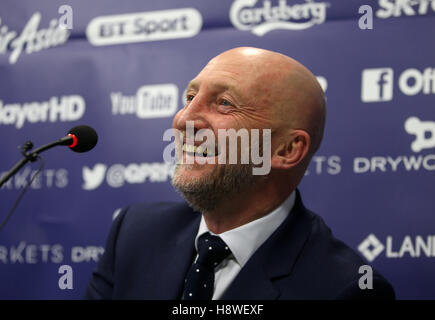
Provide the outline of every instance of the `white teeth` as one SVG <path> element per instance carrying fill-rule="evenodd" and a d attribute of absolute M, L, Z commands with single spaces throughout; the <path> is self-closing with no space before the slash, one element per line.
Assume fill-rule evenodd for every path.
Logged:
<path fill-rule="evenodd" d="M 186 152 L 193 153 L 195 153 L 199 155 L 203 155 L 206 156 L 208 152 L 207 148 L 206 147 L 191 145 L 187 144 L 183 144 L 183 146 L 182 150 Z"/>
<path fill-rule="evenodd" d="M 183 144 L 183 151 L 191 153 L 195 153 L 197 148 L 197 147 L 193 145 Z"/>

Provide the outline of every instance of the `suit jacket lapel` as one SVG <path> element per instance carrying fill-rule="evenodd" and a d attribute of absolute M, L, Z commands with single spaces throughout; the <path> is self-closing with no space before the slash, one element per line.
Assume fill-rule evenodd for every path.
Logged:
<path fill-rule="evenodd" d="M 295 204 L 289 215 L 286 219 L 278 228 L 253 255 L 239 273 L 234 281 L 226 291 L 222 297 L 223 300 L 238 299 L 261 299 L 270 300 L 277 299 L 280 294 L 279 289 L 274 284 L 273 280 L 276 278 L 289 275 L 311 231 L 311 224 L 309 215 L 303 204 L 298 190 L 296 190 L 296 199 Z"/>
<path fill-rule="evenodd" d="M 184 278 L 193 261 L 195 254 L 194 241 L 198 230 L 200 219 L 200 215 L 199 212 L 196 218 L 180 233 L 169 241 L 166 246 L 161 248 L 160 252 L 164 254 L 159 258 L 159 262 L 155 264 L 154 269 L 159 276 L 155 276 L 154 283 L 155 290 L 153 296 L 158 299 L 172 300 L 181 298 L 184 282 Z M 192 210 L 188 208 L 185 210 Z"/>
<path fill-rule="evenodd" d="M 255 258 L 251 259 L 242 269 L 229 287 L 225 292 L 221 298 L 221 300 L 236 300 L 240 299 L 251 300 L 274 300 L 278 298 L 280 293 L 275 287 L 266 273 L 261 262 Z"/>

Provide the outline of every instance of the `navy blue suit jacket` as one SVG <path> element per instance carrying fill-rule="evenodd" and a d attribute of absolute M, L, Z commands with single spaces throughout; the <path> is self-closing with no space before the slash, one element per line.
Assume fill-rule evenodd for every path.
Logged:
<path fill-rule="evenodd" d="M 253 255 L 224 293 L 221 299 L 389 299 L 395 299 L 394 289 L 378 272 L 373 272 L 373 289 L 359 289 L 358 280 L 362 275 L 358 273 L 359 267 L 366 264 L 356 253 L 342 242 L 334 238 L 330 230 L 319 216 L 305 208 L 297 191 L 295 204 L 288 217 Z M 192 210 L 186 203 L 159 203 L 151 205 L 133 205 L 123 210 L 115 220 L 107 240 L 106 249 L 87 287 L 85 298 L 90 299 L 180 299 L 182 294 L 184 278 L 195 256 L 194 241 L 200 224 L 200 214 Z"/>

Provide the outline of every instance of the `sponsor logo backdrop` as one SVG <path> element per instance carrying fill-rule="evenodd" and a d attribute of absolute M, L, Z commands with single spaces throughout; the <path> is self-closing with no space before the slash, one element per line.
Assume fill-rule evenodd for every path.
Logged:
<path fill-rule="evenodd" d="M 170 127 L 173 115 L 184 103 L 183 93 L 187 84 L 211 57 L 232 47 L 249 45 L 275 50 L 294 57 L 312 70 L 326 92 L 328 108 L 326 131 L 323 145 L 314 159 L 300 187 L 305 205 L 323 216 L 337 237 L 345 241 L 393 283 L 399 299 L 435 299 L 435 117 L 435 43 L 432 30 L 435 30 L 435 1 L 248 0 L 123 1 L 105 0 L 65 2 L 66 1 L 2 1 L 0 6 L 0 173 L 7 171 L 20 157 L 18 146 L 30 139 L 38 146 L 62 136 L 74 125 L 85 124 L 93 126 L 99 134 L 99 144 L 87 154 L 76 154 L 62 147 L 44 153 L 45 168 L 29 189 L 7 226 L 0 234 L 0 299 L 81 299 L 90 275 L 103 251 L 106 237 L 112 221 L 122 208 L 133 202 L 182 201 L 170 185 L 172 167 L 163 161 L 163 150 L 170 143 L 163 140 L 163 133 Z M 0 190 L 0 213 L 3 220 L 27 181 L 37 169 L 39 163 L 26 166 Z M 369 4 L 373 10 L 373 29 L 361 30 L 358 25 L 360 6 Z M 65 264 L 72 266 L 73 288 L 59 287 L 59 267 Z M 61 29 L 59 7 L 66 4 L 72 8 L 72 29 Z"/>

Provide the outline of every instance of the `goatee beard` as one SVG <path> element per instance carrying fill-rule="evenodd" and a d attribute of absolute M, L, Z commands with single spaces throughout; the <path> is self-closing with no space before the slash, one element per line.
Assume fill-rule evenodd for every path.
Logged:
<path fill-rule="evenodd" d="M 186 173 L 181 172 L 192 170 L 194 165 L 178 164 L 175 170 L 172 180 L 172 184 L 175 188 L 186 200 L 193 209 L 200 212 L 211 212 L 227 201 L 231 201 L 240 191 L 253 184 L 255 180 L 260 177 L 252 175 L 253 164 L 224 164 L 216 166 L 211 172 L 202 176 L 195 178 L 189 177 L 185 179 Z"/>

